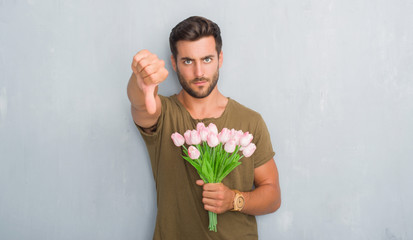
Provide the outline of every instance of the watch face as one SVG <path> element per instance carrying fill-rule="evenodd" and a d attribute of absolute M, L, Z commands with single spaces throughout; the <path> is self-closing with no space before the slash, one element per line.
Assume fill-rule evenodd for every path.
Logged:
<path fill-rule="evenodd" d="M 237 208 L 242 208 L 244 205 L 244 198 L 241 196 L 237 198 L 236 201 Z"/>

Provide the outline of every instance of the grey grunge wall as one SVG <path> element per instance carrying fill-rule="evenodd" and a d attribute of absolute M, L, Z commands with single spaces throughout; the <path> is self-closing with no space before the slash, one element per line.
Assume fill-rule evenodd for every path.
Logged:
<path fill-rule="evenodd" d="M 131 71 L 130 66 L 133 55 L 141 49 L 148 49 L 167 61 L 169 77 L 160 87 L 161 95 L 175 94 L 180 88 L 169 61 L 168 35 L 172 27 L 187 16 L 200 15 L 216 21 L 222 29 L 224 58 L 218 85 L 222 93 L 261 113 L 267 124 L 276 153 L 275 160 L 279 170 L 283 204 L 276 213 L 257 217 L 260 239 L 339 239 L 413 239 L 413 178 L 411 173 L 413 166 L 413 4 L 409 1 L 336 0 L 194 1 L 180 0 L 132 1 L 0 0 L 0 239 L 8 240 L 119 239 L 152 239 L 156 210 L 155 188 L 146 148 L 132 121 L 126 87 Z"/>

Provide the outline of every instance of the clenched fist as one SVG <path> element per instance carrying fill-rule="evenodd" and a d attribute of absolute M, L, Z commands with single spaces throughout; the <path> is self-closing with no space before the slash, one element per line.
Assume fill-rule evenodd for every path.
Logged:
<path fill-rule="evenodd" d="M 211 183 L 205 184 L 203 180 L 196 180 L 196 185 L 203 186 L 202 201 L 204 205 L 204 209 L 215 213 L 220 214 L 232 209 L 233 209 L 233 201 L 235 194 L 234 192 L 222 183 Z"/>
<path fill-rule="evenodd" d="M 131 66 L 137 81 L 138 87 L 143 91 L 145 102 L 146 109 L 149 114 L 153 114 L 156 112 L 155 89 L 158 84 L 162 82 L 166 79 L 168 75 L 168 71 L 165 67 L 165 62 L 152 53 L 147 50 L 142 50 L 136 54 L 133 58 L 132 66 Z"/>

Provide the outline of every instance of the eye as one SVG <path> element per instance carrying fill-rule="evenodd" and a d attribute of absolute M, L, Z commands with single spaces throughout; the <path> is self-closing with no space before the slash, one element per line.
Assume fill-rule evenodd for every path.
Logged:
<path fill-rule="evenodd" d="M 203 60 L 205 61 L 203 62 L 208 63 L 212 61 L 212 58 L 208 57 Z"/>
<path fill-rule="evenodd" d="M 191 64 L 192 62 L 192 60 L 186 59 L 186 61 L 185 59 L 183 63 L 187 65 Z"/>

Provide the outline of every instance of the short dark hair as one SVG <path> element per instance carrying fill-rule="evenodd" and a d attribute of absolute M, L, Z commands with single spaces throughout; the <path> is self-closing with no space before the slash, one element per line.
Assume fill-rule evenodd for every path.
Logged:
<path fill-rule="evenodd" d="M 213 36 L 215 40 L 216 48 L 218 55 L 220 54 L 222 46 L 222 40 L 220 32 L 220 29 L 218 25 L 212 21 L 206 18 L 198 16 L 193 16 L 184 20 L 176 25 L 172 30 L 170 34 L 169 40 L 170 46 L 171 51 L 176 61 L 178 52 L 177 51 L 176 43 L 181 40 L 194 41 L 198 40 L 203 37 Z"/>

